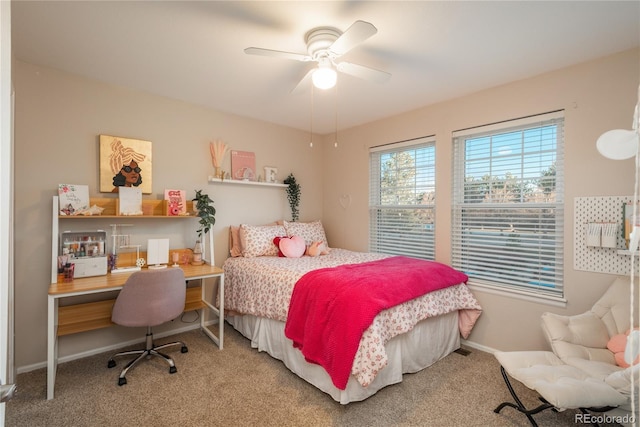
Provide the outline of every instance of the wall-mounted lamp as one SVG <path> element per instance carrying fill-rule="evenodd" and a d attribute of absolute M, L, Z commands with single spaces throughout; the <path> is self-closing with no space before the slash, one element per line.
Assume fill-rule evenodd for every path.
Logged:
<path fill-rule="evenodd" d="M 337 74 L 330 61 L 329 58 L 324 58 L 319 61 L 318 69 L 313 72 L 312 77 L 313 85 L 317 88 L 324 90 L 329 89 L 335 86 L 337 79 Z"/>
<path fill-rule="evenodd" d="M 610 159 L 617 160 L 623 160 L 631 158 L 635 156 L 638 150 L 638 133 L 632 130 L 617 129 L 605 132 L 597 139 L 597 148 L 601 155 Z"/>
<path fill-rule="evenodd" d="M 635 108 L 633 117 L 632 130 L 620 129 L 611 130 L 604 133 L 597 139 L 596 146 L 600 154 L 607 158 L 614 160 L 623 160 L 631 158 L 637 155 L 639 151 L 640 139 L 640 116 L 639 112 L 640 104 L 640 85 L 638 91 L 638 103 Z"/>

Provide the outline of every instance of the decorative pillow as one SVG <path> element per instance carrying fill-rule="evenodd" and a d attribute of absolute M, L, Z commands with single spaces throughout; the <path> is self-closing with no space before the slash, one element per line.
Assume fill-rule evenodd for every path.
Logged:
<path fill-rule="evenodd" d="M 273 240 L 274 245 L 277 247 L 278 253 L 278 257 L 285 257 L 285 256 L 280 249 L 279 245 L 280 241 L 283 237 L 275 237 Z"/>
<path fill-rule="evenodd" d="M 242 249 L 240 241 L 239 232 L 239 226 L 229 226 L 229 249 L 231 257 L 242 257 Z"/>
<path fill-rule="evenodd" d="M 280 238 L 276 237 L 273 242 L 277 244 L 279 251 L 279 256 L 282 256 L 290 258 L 299 258 L 305 254 L 305 250 L 306 248 L 304 240 L 298 236 L 294 236 L 290 237 L 282 237 Z"/>
<path fill-rule="evenodd" d="M 240 225 L 239 234 L 243 257 L 273 256 L 278 256 L 278 251 L 273 242 L 274 237 L 281 236 L 286 234 L 284 227 L 280 225 L 264 226 L 254 226 L 244 224 Z"/>
<path fill-rule="evenodd" d="M 284 221 L 284 226 L 286 230 L 286 234 L 289 236 L 301 236 L 305 241 L 305 245 L 310 245 L 314 242 L 321 242 L 325 244 L 327 248 L 329 247 L 324 229 L 322 223 L 319 221 L 315 221 L 306 223 L 292 222 Z"/>
<path fill-rule="evenodd" d="M 625 360 L 624 357 L 628 336 L 630 332 L 629 330 L 624 334 L 618 334 L 613 336 L 607 343 L 607 347 L 610 351 L 614 353 L 615 362 L 619 367 L 626 368 L 630 366 Z M 635 364 L 640 363 L 640 357 L 638 357 L 634 363 Z"/>
<path fill-rule="evenodd" d="M 242 247 L 239 232 L 240 226 L 229 226 L 229 253 L 231 257 L 242 257 Z M 279 220 L 274 222 L 266 224 L 264 224 L 268 226 L 275 225 L 283 225 L 283 220 Z"/>

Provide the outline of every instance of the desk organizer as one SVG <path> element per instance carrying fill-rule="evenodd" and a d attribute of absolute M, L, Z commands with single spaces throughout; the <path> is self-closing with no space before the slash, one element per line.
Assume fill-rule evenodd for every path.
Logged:
<path fill-rule="evenodd" d="M 101 230 L 95 231 L 76 231 L 72 232 L 68 231 L 62 232 L 60 236 L 59 259 L 64 259 L 67 263 L 75 264 L 73 277 L 85 277 L 107 275 L 106 232 Z"/>

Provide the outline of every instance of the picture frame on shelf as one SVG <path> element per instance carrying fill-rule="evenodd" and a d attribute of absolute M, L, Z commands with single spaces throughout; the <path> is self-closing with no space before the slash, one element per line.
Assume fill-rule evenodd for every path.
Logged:
<path fill-rule="evenodd" d="M 186 194 L 185 190 L 165 189 L 164 198 L 167 202 L 166 215 L 171 216 L 187 215 L 186 198 Z"/>
<path fill-rule="evenodd" d="M 270 167 L 268 166 L 263 168 L 265 173 L 264 178 L 264 182 L 269 183 L 277 183 L 277 177 L 278 169 L 274 167 Z"/>
<path fill-rule="evenodd" d="M 118 202 L 118 215 L 129 216 L 136 216 L 143 215 L 142 206 L 142 191 L 140 188 L 124 186 L 120 188 Z"/>
<path fill-rule="evenodd" d="M 246 181 L 256 181 L 255 152 L 231 150 L 231 159 L 232 179 Z"/>
<path fill-rule="evenodd" d="M 59 208 L 59 215 L 74 215 L 82 211 L 89 209 L 90 200 L 89 197 L 89 189 L 88 185 L 64 184 L 58 184 Z"/>

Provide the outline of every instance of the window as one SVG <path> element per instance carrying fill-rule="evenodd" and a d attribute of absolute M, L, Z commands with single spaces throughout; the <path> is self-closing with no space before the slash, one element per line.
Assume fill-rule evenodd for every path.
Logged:
<path fill-rule="evenodd" d="M 370 221 L 370 230 L 369 251 L 395 255 L 403 255 L 423 259 L 434 259 L 435 173 L 435 140 L 431 137 L 375 147 L 370 150 L 370 199 L 369 203 Z"/>
<path fill-rule="evenodd" d="M 515 293 L 555 300 L 563 299 L 563 112 L 556 112 L 543 115 L 455 132 L 454 137 L 452 252 L 452 265 L 470 276 L 470 283 Z"/>

